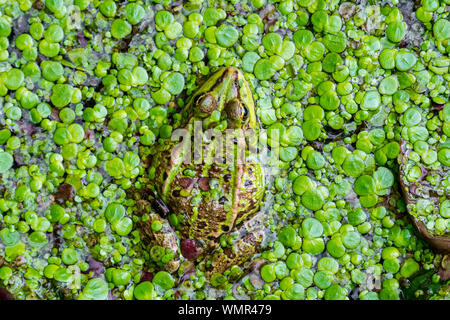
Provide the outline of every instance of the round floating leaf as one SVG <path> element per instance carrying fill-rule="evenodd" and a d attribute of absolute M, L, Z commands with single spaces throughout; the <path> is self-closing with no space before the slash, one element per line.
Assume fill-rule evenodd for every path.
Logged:
<path fill-rule="evenodd" d="M 369 110 L 372 111 L 377 110 L 380 106 L 381 102 L 381 98 L 379 93 L 375 90 L 373 90 L 365 92 L 363 99 L 361 103 L 361 108 L 365 110 Z"/>
<path fill-rule="evenodd" d="M 324 201 L 323 195 L 316 189 L 312 189 L 314 190 L 309 190 L 304 193 L 301 200 L 303 205 L 307 208 L 314 211 L 321 209 L 323 205 Z"/>
<path fill-rule="evenodd" d="M 375 182 L 373 178 L 371 176 L 367 175 L 363 175 L 356 180 L 354 184 L 354 189 L 355 193 L 361 196 L 367 195 L 371 194 L 375 192 Z"/>
<path fill-rule="evenodd" d="M 126 210 L 124 206 L 120 204 L 114 203 L 110 203 L 107 207 L 105 211 L 105 216 L 110 223 L 113 224 L 122 219 L 125 215 Z"/>
<path fill-rule="evenodd" d="M 12 167 L 14 160 L 14 159 L 9 153 L 5 152 L 0 152 L 0 174 L 2 174 L 6 172 Z"/>
<path fill-rule="evenodd" d="M 109 290 L 106 281 L 100 278 L 94 278 L 90 280 L 89 280 L 81 293 L 78 298 L 80 300 L 106 300 L 108 296 Z"/>
<path fill-rule="evenodd" d="M 175 72 L 171 74 L 164 80 L 164 85 L 163 83 L 164 88 L 172 94 L 175 95 L 180 94 L 184 88 L 185 80 L 182 74 L 178 72 Z"/>
<path fill-rule="evenodd" d="M 234 45 L 235 44 L 239 37 L 239 32 L 234 27 L 230 25 L 223 24 L 217 29 L 216 34 L 216 39 L 218 44 L 223 47 L 230 47 Z"/>
<path fill-rule="evenodd" d="M 347 45 L 347 37 L 344 32 L 340 32 L 336 34 L 328 34 L 323 38 L 323 42 L 326 48 L 332 52 L 340 53 L 344 51 Z"/>
<path fill-rule="evenodd" d="M 383 191 L 393 186 L 394 180 L 394 176 L 392 172 L 387 168 L 383 167 L 379 167 L 374 173 L 374 177 L 376 189 L 377 194 L 380 195 L 386 194 Z"/>

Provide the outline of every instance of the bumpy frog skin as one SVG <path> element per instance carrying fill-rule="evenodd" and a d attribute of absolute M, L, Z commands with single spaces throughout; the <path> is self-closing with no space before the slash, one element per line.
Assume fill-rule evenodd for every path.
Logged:
<path fill-rule="evenodd" d="M 212 251 L 216 239 L 222 235 L 233 231 L 244 222 L 249 220 L 257 212 L 264 193 L 264 177 L 262 167 L 254 153 L 250 152 L 250 139 L 235 139 L 231 146 L 226 147 L 224 137 L 222 164 L 217 159 L 218 148 L 211 142 L 208 149 L 203 145 L 203 162 L 195 161 L 197 149 L 192 151 L 194 143 L 187 143 L 180 145 L 180 141 L 170 141 L 161 145 L 152 160 L 150 177 L 159 197 L 171 211 L 181 217 L 180 240 L 193 239 L 199 243 L 208 251 Z M 194 141 L 194 136 L 199 130 L 198 126 L 202 127 L 204 142 L 207 130 L 214 128 L 223 132 L 227 129 L 231 129 L 235 132 L 243 132 L 250 129 L 259 132 L 259 124 L 256 118 L 255 108 L 249 84 L 239 70 L 229 66 L 218 71 L 198 89 L 186 106 L 183 113 L 185 121 L 180 124 L 179 128 L 183 128 L 185 133 L 189 133 L 187 141 Z M 214 254 L 210 268 L 212 273 L 224 271 L 234 264 L 239 264 L 253 255 L 262 237 L 262 232 L 259 230 L 250 232 L 243 232 L 243 237 L 235 242 L 232 247 Z M 174 231 L 165 223 L 161 231 L 153 232 L 150 227 L 151 222 L 164 219 L 153 214 L 145 225 L 141 227 L 144 237 L 157 242 L 161 246 L 177 251 L 177 241 Z M 236 153 L 239 148 L 245 153 L 245 162 L 237 156 L 231 161 L 225 159 L 228 153 Z M 179 263 L 178 258 L 165 265 L 167 271 L 172 272 L 178 269 Z M 185 160 L 189 152 L 195 153 L 189 162 Z"/>

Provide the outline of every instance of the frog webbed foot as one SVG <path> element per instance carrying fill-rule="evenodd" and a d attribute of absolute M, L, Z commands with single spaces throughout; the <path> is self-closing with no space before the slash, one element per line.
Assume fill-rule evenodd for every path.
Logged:
<path fill-rule="evenodd" d="M 138 206 L 141 217 L 138 223 L 138 228 L 144 243 L 148 245 L 151 244 L 155 245 L 150 250 L 150 254 L 153 259 L 160 259 L 161 262 L 164 263 L 163 268 L 170 273 L 177 271 L 180 265 L 178 238 L 175 232 L 167 220 L 157 213 L 151 211 L 149 202 L 145 200 L 138 200 Z M 171 255 L 166 255 L 161 248 L 168 250 L 173 254 Z M 154 201 L 160 205 L 162 203 L 163 207 L 167 208 L 161 200 L 159 202 Z M 164 261 L 169 258 L 172 258 L 168 261 Z"/>
<path fill-rule="evenodd" d="M 211 277 L 213 274 L 222 273 L 234 265 L 241 265 L 246 262 L 251 260 L 252 257 L 257 253 L 261 251 L 263 239 L 264 239 L 265 231 L 263 225 L 261 224 L 250 228 L 249 225 L 244 225 L 237 231 L 238 237 L 233 243 L 222 250 L 217 251 L 207 258 L 206 259 L 212 262 L 207 270 L 207 277 Z"/>

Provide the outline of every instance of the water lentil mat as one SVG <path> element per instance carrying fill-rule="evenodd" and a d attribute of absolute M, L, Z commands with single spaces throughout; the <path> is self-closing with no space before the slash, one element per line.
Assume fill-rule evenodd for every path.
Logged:
<path fill-rule="evenodd" d="M 445 300 L 450 298 L 450 100 L 450 0 L 221 0 L 217 1 L 119 0 L 0 0 L 0 300 L 116 299 L 123 300 L 223 299 L 344 300 Z M 173 134 L 184 127 L 190 133 L 196 122 L 201 128 L 200 141 L 208 140 L 206 128 L 220 133 L 232 128 L 257 130 L 270 158 L 264 162 L 184 164 L 168 155 L 176 149 Z M 251 144 L 248 139 L 243 144 L 247 155 Z"/>

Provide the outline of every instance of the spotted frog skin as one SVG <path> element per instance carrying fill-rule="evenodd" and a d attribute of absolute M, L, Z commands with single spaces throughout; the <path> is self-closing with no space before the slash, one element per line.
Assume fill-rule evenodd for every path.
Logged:
<path fill-rule="evenodd" d="M 158 232 L 152 231 L 150 224 L 156 220 L 164 222 L 164 217 L 152 214 L 147 222 L 140 228 L 145 238 L 178 253 L 178 235 L 181 241 L 191 239 L 200 245 L 206 253 L 211 252 L 209 267 L 211 273 L 222 272 L 234 264 L 239 264 L 248 259 L 255 253 L 262 238 L 262 230 L 240 231 L 240 238 L 224 250 L 217 250 L 216 240 L 222 235 L 231 233 L 243 225 L 258 212 L 260 203 L 264 194 L 264 176 L 261 164 L 250 150 L 254 140 L 233 138 L 231 147 L 227 146 L 223 137 L 223 151 L 209 139 L 209 148 L 204 147 L 200 153 L 193 149 L 196 140 L 195 136 L 201 127 L 200 141 L 205 142 L 205 136 L 208 129 L 224 132 L 228 131 L 243 132 L 250 130 L 257 134 L 259 130 L 259 123 L 256 117 L 255 107 L 250 87 L 240 70 L 232 66 L 220 70 L 211 76 L 195 93 L 185 107 L 182 113 L 184 121 L 180 122 L 178 128 L 184 129 L 184 134 L 190 133 L 181 145 L 179 141 L 168 141 L 157 147 L 157 151 L 153 157 L 149 175 L 158 197 L 159 205 L 168 208 L 170 212 L 177 215 L 179 223 L 177 235 L 167 223 L 163 223 L 164 227 Z M 177 271 L 180 261 L 176 258 L 165 265 L 165 269 L 170 272 Z M 237 155 L 237 150 L 243 150 L 245 161 Z M 192 154 L 190 161 L 186 161 L 188 154 Z M 197 159 L 201 153 L 204 157 L 201 161 Z M 233 152 L 234 157 L 227 160 Z"/>

